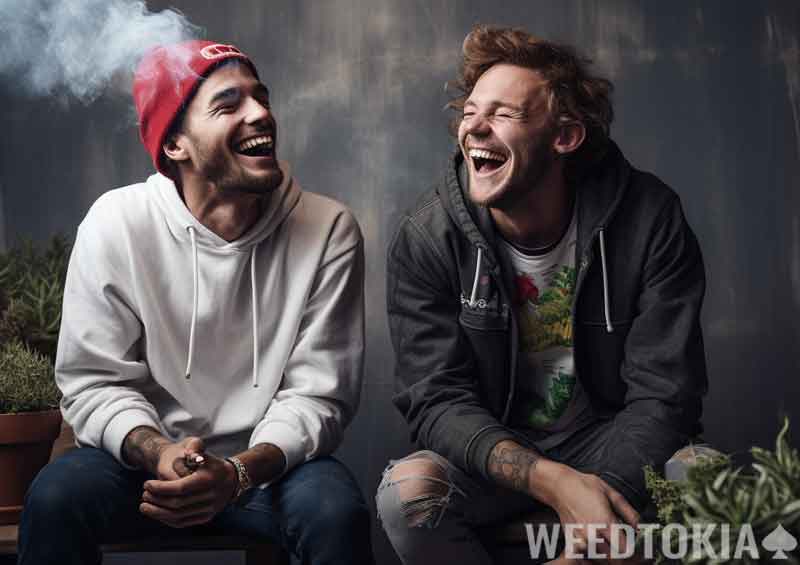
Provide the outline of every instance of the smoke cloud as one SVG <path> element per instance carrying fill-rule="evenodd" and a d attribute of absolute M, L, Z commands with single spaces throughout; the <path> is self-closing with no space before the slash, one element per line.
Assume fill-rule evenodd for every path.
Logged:
<path fill-rule="evenodd" d="M 0 77 L 31 95 L 73 98 L 85 103 L 92 102 L 110 88 L 128 95 L 133 71 L 142 55 L 155 44 L 168 44 L 200 36 L 200 28 L 192 24 L 179 12 L 172 10 L 151 13 L 142 0 L 0 0 Z"/>

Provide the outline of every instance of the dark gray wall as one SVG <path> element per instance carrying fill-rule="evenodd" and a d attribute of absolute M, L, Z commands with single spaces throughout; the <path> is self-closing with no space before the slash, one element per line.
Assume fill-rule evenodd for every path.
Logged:
<path fill-rule="evenodd" d="M 544 37 L 575 43 L 614 81 L 617 118 L 612 134 L 635 166 L 652 171 L 676 189 L 704 250 L 709 282 L 704 321 L 711 386 L 705 418 L 708 440 L 728 451 L 742 451 L 752 444 L 771 445 L 781 415 L 792 415 L 796 431 L 800 425 L 800 33 L 800 4 L 793 0 L 764 2 L 515 1 L 511 2 L 363 0 L 199 2 L 148 2 L 152 10 L 174 5 L 207 31 L 207 38 L 233 42 L 254 58 L 271 90 L 279 124 L 280 154 L 290 161 L 304 188 L 337 197 L 353 208 L 367 239 L 369 355 L 361 410 L 340 453 L 358 477 L 370 500 L 387 459 L 408 451 L 405 427 L 391 406 L 392 360 L 384 310 L 384 251 L 400 212 L 439 176 L 453 144 L 446 132 L 444 82 L 454 77 L 462 38 L 474 22 L 521 26 Z M 57 230 L 72 232 L 95 197 L 108 189 L 144 179 L 151 167 L 138 141 L 129 100 L 105 98 L 86 108 L 49 99 L 25 100 L 8 79 L 0 85 L 0 168 L 6 239 L 31 236 L 39 240 Z M 375 536 L 381 562 L 392 563 L 384 538 Z"/>

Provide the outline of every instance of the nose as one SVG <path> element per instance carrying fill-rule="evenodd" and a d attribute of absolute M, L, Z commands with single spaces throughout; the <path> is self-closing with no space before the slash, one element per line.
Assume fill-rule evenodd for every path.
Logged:
<path fill-rule="evenodd" d="M 476 113 L 468 117 L 463 118 L 461 127 L 464 137 L 469 136 L 484 137 L 490 133 L 490 129 L 489 122 L 483 114 Z"/>
<path fill-rule="evenodd" d="M 245 123 L 252 124 L 267 120 L 272 121 L 272 114 L 270 108 L 260 101 L 253 97 L 248 97 L 245 110 Z"/>

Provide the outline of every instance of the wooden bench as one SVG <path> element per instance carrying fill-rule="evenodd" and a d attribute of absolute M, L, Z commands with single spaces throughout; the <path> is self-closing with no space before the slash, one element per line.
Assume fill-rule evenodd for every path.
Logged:
<path fill-rule="evenodd" d="M 223 551 L 239 550 L 245 552 L 246 565 L 288 565 L 289 559 L 285 552 L 275 544 L 264 542 L 241 536 L 214 535 L 210 536 L 189 536 L 177 534 L 167 538 L 137 540 L 129 542 L 103 545 L 100 550 L 104 553 L 175 552 L 208 551 L 208 550 Z M 0 526 L 0 565 L 16 563 L 18 531 L 18 525 Z M 70 428 L 63 424 L 61 434 L 54 444 L 51 456 L 51 461 L 74 447 L 74 437 Z"/>

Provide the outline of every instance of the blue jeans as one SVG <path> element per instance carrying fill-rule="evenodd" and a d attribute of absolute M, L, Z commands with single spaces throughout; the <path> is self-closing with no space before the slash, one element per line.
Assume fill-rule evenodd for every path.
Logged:
<path fill-rule="evenodd" d="M 79 448 L 69 452 L 48 465 L 39 473 L 27 494 L 19 531 L 19 565 L 53 564 L 82 565 L 99 563 L 103 560 L 98 548 L 101 544 L 183 533 L 187 535 L 234 534 L 272 541 L 296 556 L 304 564 L 373 564 L 370 536 L 370 518 L 368 508 L 353 477 L 343 465 L 332 457 L 323 457 L 298 466 L 276 483 L 264 489 L 253 489 L 244 494 L 236 504 L 230 504 L 206 525 L 177 530 L 142 515 L 138 510 L 144 481 L 152 477 L 144 472 L 126 470 L 107 452 L 93 448 Z"/>

